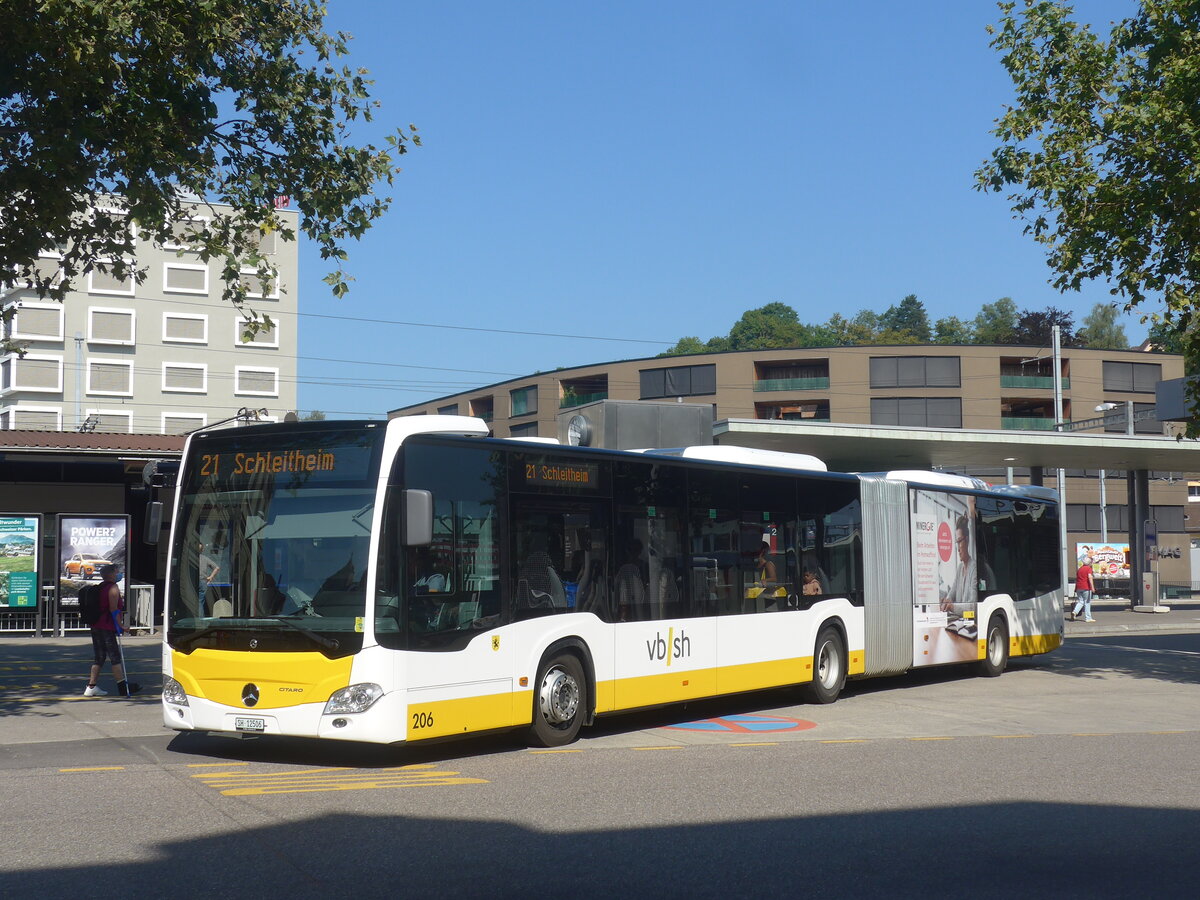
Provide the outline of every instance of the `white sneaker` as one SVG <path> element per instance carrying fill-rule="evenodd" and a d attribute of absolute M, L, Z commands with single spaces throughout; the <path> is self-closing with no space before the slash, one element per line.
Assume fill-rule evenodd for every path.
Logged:
<path fill-rule="evenodd" d="M 99 687 L 98 685 L 94 686 L 86 686 L 83 696 L 87 697 L 102 696 L 106 696 L 108 692 Z"/>

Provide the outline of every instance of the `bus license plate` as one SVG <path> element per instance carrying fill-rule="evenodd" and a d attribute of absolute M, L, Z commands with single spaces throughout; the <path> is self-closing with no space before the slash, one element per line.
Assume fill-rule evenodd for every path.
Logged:
<path fill-rule="evenodd" d="M 253 717 L 235 717 L 235 726 L 236 730 L 244 732 L 265 732 L 265 719 Z"/>

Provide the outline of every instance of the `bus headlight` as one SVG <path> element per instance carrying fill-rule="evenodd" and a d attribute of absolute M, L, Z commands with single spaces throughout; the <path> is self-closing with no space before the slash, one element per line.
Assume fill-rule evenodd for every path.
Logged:
<path fill-rule="evenodd" d="M 162 696 L 165 701 L 174 705 L 185 706 L 189 705 L 187 696 L 181 684 L 173 678 L 166 676 L 163 683 Z"/>
<path fill-rule="evenodd" d="M 324 710 L 325 715 L 363 712 L 370 708 L 384 693 L 380 685 L 372 683 L 361 683 L 343 688 L 335 692 L 329 699 Z"/>

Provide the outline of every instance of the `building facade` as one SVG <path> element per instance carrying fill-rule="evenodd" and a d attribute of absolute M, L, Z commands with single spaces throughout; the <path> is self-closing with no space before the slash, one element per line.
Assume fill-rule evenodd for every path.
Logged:
<path fill-rule="evenodd" d="M 242 316 L 222 296 L 219 261 L 204 262 L 180 245 L 158 246 L 147 240 L 136 240 L 136 263 L 147 268 L 147 278 L 140 284 L 95 271 L 77 281 L 63 303 L 38 299 L 35 292 L 16 284 L 0 290 L 0 305 L 17 307 L 6 335 L 24 345 L 26 354 L 0 356 L 0 429 L 79 430 L 112 433 L 178 434 L 235 416 L 241 409 L 266 410 L 259 418 L 274 422 L 296 407 L 298 245 L 266 234 L 260 249 L 280 271 L 277 283 L 264 287 L 247 267 L 242 276 L 251 296 L 246 306 L 270 317 L 275 326 L 246 343 L 242 339 Z M 52 275 L 60 256 L 52 250 L 42 253 L 39 266 Z M 213 207 L 199 206 L 191 221 L 202 220 Z M 279 210 L 294 228 L 297 213 Z"/>
<path fill-rule="evenodd" d="M 629 360 L 569 368 L 518 378 L 391 411 L 388 416 L 443 413 L 477 416 L 489 422 L 496 437 L 562 437 L 559 412 L 600 399 L 674 401 L 712 404 L 715 419 L 772 419 L 944 429 L 997 430 L 1055 430 L 1054 363 L 1048 348 L 1001 345 L 904 345 L 740 351 Z M 1135 434 L 1160 436 L 1179 427 L 1154 418 L 1156 383 L 1183 376 L 1183 357 L 1171 354 L 1068 348 L 1061 351 L 1062 421 L 1067 424 L 1093 420 L 1097 432 L 1126 432 L 1125 416 L 1106 416 L 1096 408 L 1111 404 L 1123 411 L 1132 402 Z M 1065 494 L 1069 546 L 1128 543 L 1129 523 L 1125 472 L 1068 469 Z M 1193 530 L 1200 539 L 1200 517 L 1193 523 L 1188 514 L 1187 472 L 1151 472 L 1150 501 L 1161 548 L 1179 553 L 1158 560 L 1163 583 L 1191 587 L 1190 549 Z M 1007 470 L 999 458 L 994 468 L 955 470 L 996 481 L 1029 479 L 1028 470 Z M 889 461 L 880 459 L 879 469 L 890 468 Z"/>

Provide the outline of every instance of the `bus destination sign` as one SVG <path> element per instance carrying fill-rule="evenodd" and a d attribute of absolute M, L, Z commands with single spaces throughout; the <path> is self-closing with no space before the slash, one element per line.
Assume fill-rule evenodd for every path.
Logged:
<path fill-rule="evenodd" d="M 598 466 L 594 464 L 583 464 L 556 462 L 526 462 L 524 468 L 526 486 L 592 488 L 598 488 Z"/>
<path fill-rule="evenodd" d="M 201 477 L 208 477 L 272 474 L 329 472 L 336 471 L 337 462 L 335 453 L 321 448 L 310 451 L 301 450 L 245 452 L 203 453 L 199 455 L 199 472 Z"/>

